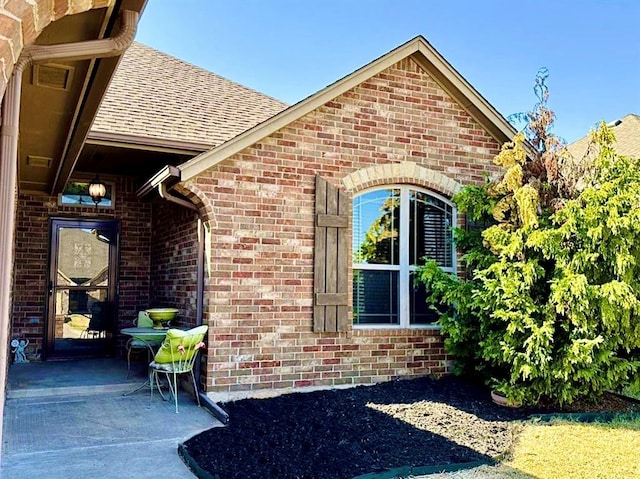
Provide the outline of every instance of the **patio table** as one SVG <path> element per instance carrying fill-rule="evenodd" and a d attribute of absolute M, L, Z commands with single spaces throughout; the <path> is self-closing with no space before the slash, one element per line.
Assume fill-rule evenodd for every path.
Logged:
<path fill-rule="evenodd" d="M 143 341 L 151 351 L 152 353 L 156 353 L 155 352 L 149 343 L 149 341 L 159 341 L 163 340 L 166 336 L 167 332 L 169 328 L 157 329 L 150 327 L 128 327 L 120 330 L 121 333 Z"/>

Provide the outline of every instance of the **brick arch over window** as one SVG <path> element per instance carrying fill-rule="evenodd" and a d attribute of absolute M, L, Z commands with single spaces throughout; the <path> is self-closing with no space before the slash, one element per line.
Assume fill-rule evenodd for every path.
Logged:
<path fill-rule="evenodd" d="M 0 98 L 4 96 L 4 91 L 13 71 L 14 66 L 24 48 L 33 44 L 44 28 L 53 22 L 65 16 L 80 13 L 94 9 L 112 6 L 116 0 L 51 0 L 45 1 L 23 0 L 9 0 L 0 8 L 0 66 L 2 70 L 2 77 L 0 77 Z"/>
<path fill-rule="evenodd" d="M 462 188 L 461 184 L 449 177 L 437 171 L 422 166 L 412 162 L 403 162 L 391 164 L 377 165 L 355 171 L 342 179 L 342 183 L 350 193 L 376 186 L 393 183 L 409 183 L 435 191 L 449 198 L 458 192 Z"/>

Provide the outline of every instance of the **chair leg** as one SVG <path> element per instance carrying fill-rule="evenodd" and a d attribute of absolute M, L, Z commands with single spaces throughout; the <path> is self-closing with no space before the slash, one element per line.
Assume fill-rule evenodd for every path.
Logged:
<path fill-rule="evenodd" d="M 194 394 L 196 398 L 198 406 L 199 407 L 201 406 L 199 397 L 198 390 L 193 370 L 191 370 L 190 373 L 194 390 Z"/>
<path fill-rule="evenodd" d="M 177 379 L 177 374 L 173 372 L 173 382 L 174 386 L 173 390 L 174 396 L 175 405 L 175 409 L 176 415 L 178 412 L 178 398 Z"/>
<path fill-rule="evenodd" d="M 149 376 L 150 394 L 150 400 L 149 407 L 151 407 L 153 397 L 154 381 L 154 377 L 155 373 L 154 372 L 150 367 L 148 371 Z"/>
<path fill-rule="evenodd" d="M 130 375 L 130 368 L 131 370 L 130 360 L 131 348 L 129 347 L 127 347 L 127 354 L 128 370 L 126 378 L 128 379 Z"/>

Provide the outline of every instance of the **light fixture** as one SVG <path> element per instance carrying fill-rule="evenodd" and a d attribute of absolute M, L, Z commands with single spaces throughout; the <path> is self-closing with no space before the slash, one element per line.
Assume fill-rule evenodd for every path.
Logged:
<path fill-rule="evenodd" d="M 98 205 L 106 195 L 106 185 L 100 179 L 97 173 L 95 178 L 89 182 L 88 188 L 88 192 L 96 207 L 98 207 Z"/>

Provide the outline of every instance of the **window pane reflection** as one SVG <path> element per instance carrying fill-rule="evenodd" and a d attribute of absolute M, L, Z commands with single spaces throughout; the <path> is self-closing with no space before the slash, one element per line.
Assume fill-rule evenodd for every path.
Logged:
<path fill-rule="evenodd" d="M 354 324 L 399 324 L 398 305 L 398 271 L 379 271 L 355 270 L 353 280 L 353 312 Z"/>
<path fill-rule="evenodd" d="M 410 191 L 410 208 L 409 265 L 424 264 L 424 258 L 435 260 L 440 267 L 449 268 L 453 266 L 452 221 L 452 208 L 444 202 L 436 198 L 420 192 Z"/>
<path fill-rule="evenodd" d="M 386 264 L 399 265 L 399 257 L 400 190 L 395 189 L 391 190 L 378 190 L 358 196 L 353 200 L 353 264 Z"/>
<path fill-rule="evenodd" d="M 438 315 L 427 302 L 429 294 L 427 292 L 423 284 L 414 283 L 414 276 L 412 273 L 411 278 L 412 284 L 410 290 L 410 324 L 415 325 L 434 324 L 438 319 Z"/>

